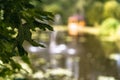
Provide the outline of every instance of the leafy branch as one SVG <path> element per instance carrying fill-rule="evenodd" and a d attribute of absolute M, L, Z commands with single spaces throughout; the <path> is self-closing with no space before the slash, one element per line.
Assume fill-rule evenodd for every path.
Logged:
<path fill-rule="evenodd" d="M 32 32 L 30 31 L 35 31 L 35 28 L 39 28 L 41 30 L 45 30 L 43 31 L 49 30 L 53 31 L 53 29 L 49 24 L 48 25 L 49 21 L 53 21 L 52 18 L 53 17 L 52 13 L 44 11 L 42 9 L 41 5 L 34 4 L 37 3 L 42 4 L 41 2 L 43 1 L 39 0 L 0 0 L 0 46 L 0 61 L 2 61 L 5 65 L 5 63 L 9 63 L 12 67 L 14 67 L 13 64 L 15 64 L 17 65 L 17 63 L 14 63 L 16 62 L 12 60 L 12 57 L 16 56 L 20 56 L 22 57 L 27 56 L 28 53 L 25 50 L 22 45 L 24 41 L 28 41 L 30 43 L 34 46 L 39 46 L 44 47 L 44 45 L 38 43 L 33 40 L 31 36 L 32 36 Z M 0 70 L 0 74 L 5 70 Z M 18 34 L 14 37 L 12 36 L 16 34 Z M 17 31 L 17 32 L 15 31 L 16 29 Z"/>

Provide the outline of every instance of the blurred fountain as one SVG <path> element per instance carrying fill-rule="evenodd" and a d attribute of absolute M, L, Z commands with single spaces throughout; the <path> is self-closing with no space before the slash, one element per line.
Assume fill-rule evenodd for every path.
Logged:
<path fill-rule="evenodd" d="M 79 76 L 79 58 L 75 55 L 77 54 L 77 50 L 74 48 L 69 48 L 69 46 L 67 46 L 64 44 L 60 44 L 58 45 L 56 41 L 57 33 L 59 32 L 55 31 L 53 32 L 51 32 L 50 41 L 49 51 L 50 55 L 50 59 L 51 67 L 54 68 L 60 68 L 60 64 L 61 66 L 60 61 L 62 61 L 58 59 L 60 58 L 58 57 L 63 56 L 65 57 L 65 65 L 66 69 L 72 72 L 74 79 L 74 80 L 78 80 Z"/>
<path fill-rule="evenodd" d="M 66 64 L 67 69 L 71 71 L 73 73 L 74 79 L 74 80 L 78 80 L 79 78 L 79 57 L 76 56 L 77 52 L 76 49 L 72 48 L 68 48 L 70 49 L 67 49 L 67 53 Z"/>
<path fill-rule="evenodd" d="M 28 51 L 32 53 L 41 54 L 41 55 L 39 56 L 43 55 L 42 57 L 46 59 L 46 61 L 47 59 L 50 65 L 49 66 L 53 69 L 57 69 L 61 68 L 66 70 L 72 73 L 72 75 L 74 78 L 74 80 L 78 80 L 79 76 L 79 59 L 77 55 L 76 56 L 77 52 L 77 49 L 73 46 L 75 41 L 77 40 L 72 40 L 74 41 L 69 44 L 71 45 L 62 44 L 64 43 L 58 44 L 57 41 L 57 36 L 59 32 L 55 31 L 51 31 L 53 32 L 50 32 L 50 38 L 49 47 L 47 48 L 36 47 L 29 45 L 25 48 L 28 48 Z M 49 53 L 47 54 L 42 54 L 43 53 Z"/>
<path fill-rule="evenodd" d="M 53 32 L 51 32 L 50 39 L 50 44 L 49 48 L 50 58 L 51 67 L 54 68 L 59 68 L 60 67 L 59 60 L 57 60 L 61 57 L 59 56 L 63 56 L 60 54 L 67 48 L 65 44 L 60 44 L 58 45 L 56 41 L 57 33 L 59 32 L 55 31 Z"/>

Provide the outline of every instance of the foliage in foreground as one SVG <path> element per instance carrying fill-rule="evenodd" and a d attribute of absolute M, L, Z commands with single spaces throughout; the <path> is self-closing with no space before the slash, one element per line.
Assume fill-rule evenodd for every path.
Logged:
<path fill-rule="evenodd" d="M 50 12 L 46 12 L 42 10 L 41 5 L 42 5 L 41 0 L 0 0 L 0 77 L 7 77 L 7 76 L 20 71 L 21 69 L 21 65 L 17 63 L 17 61 L 13 58 L 16 56 L 21 56 L 20 58 L 26 62 L 30 64 L 29 60 L 28 59 L 27 54 L 28 54 L 22 46 L 24 41 L 28 41 L 30 43 L 34 46 L 39 46 L 44 47 L 44 45 L 38 43 L 32 39 L 32 35 L 31 31 L 35 31 L 37 27 L 38 28 L 41 30 L 46 31 L 44 30 L 49 30 L 53 31 L 53 28 L 47 24 L 45 24 L 50 22 L 48 21 L 52 21 L 52 16 L 53 16 Z"/>

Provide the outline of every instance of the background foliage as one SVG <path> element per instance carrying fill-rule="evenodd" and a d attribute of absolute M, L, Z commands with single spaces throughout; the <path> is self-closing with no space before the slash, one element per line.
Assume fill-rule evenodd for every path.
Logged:
<path fill-rule="evenodd" d="M 77 13 L 78 9 L 79 10 L 79 14 L 80 14 L 86 18 L 87 24 L 88 25 L 92 25 L 99 24 L 105 19 L 112 16 L 113 17 L 119 20 L 120 20 L 119 13 L 120 15 L 120 8 L 119 10 L 120 6 L 120 1 L 118 0 L 74 0 L 76 1 L 72 0 L 67 1 L 69 0 L 54 0 L 48 1 L 50 0 L 44 0 L 45 3 L 47 3 L 44 8 L 46 10 L 51 11 L 55 14 L 60 14 L 62 18 L 63 24 L 67 24 L 67 20 L 69 16 L 73 16 L 72 15 Z"/>

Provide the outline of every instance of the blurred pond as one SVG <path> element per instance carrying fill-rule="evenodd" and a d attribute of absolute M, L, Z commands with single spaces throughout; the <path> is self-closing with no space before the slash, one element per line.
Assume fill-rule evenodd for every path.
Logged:
<path fill-rule="evenodd" d="M 99 76 L 108 77 L 113 77 L 109 79 L 103 79 L 106 80 L 120 80 L 120 76 L 119 75 L 120 73 L 117 61 L 109 58 L 110 55 L 113 54 L 119 53 L 118 42 L 114 42 L 102 41 L 101 40 L 98 36 L 96 36 L 89 34 L 83 34 L 76 37 L 69 36 L 67 32 L 65 31 L 59 31 L 54 34 L 51 33 L 53 32 L 37 32 L 39 33 L 33 36 L 37 39 L 35 40 L 43 43 L 46 44 L 46 48 L 40 48 L 34 47 L 29 44 L 26 41 L 24 45 L 25 45 L 26 49 L 30 54 L 33 66 L 36 71 L 39 70 L 46 70 L 46 68 L 66 68 L 72 71 L 75 78 L 75 80 L 103 80 L 99 78 L 101 77 Z M 44 59 L 43 62 L 39 62 L 39 59 Z M 52 49 L 53 52 L 50 52 L 51 48 Z M 62 49 L 61 50 L 61 51 L 58 50 Z M 57 52 L 54 52 L 55 50 Z M 59 47 L 61 46 L 62 48 Z M 50 47 L 54 47 L 52 48 Z M 44 62 L 45 60 L 45 64 Z M 61 49 L 58 49 L 59 48 Z M 72 61 L 69 61 L 70 60 Z"/>

